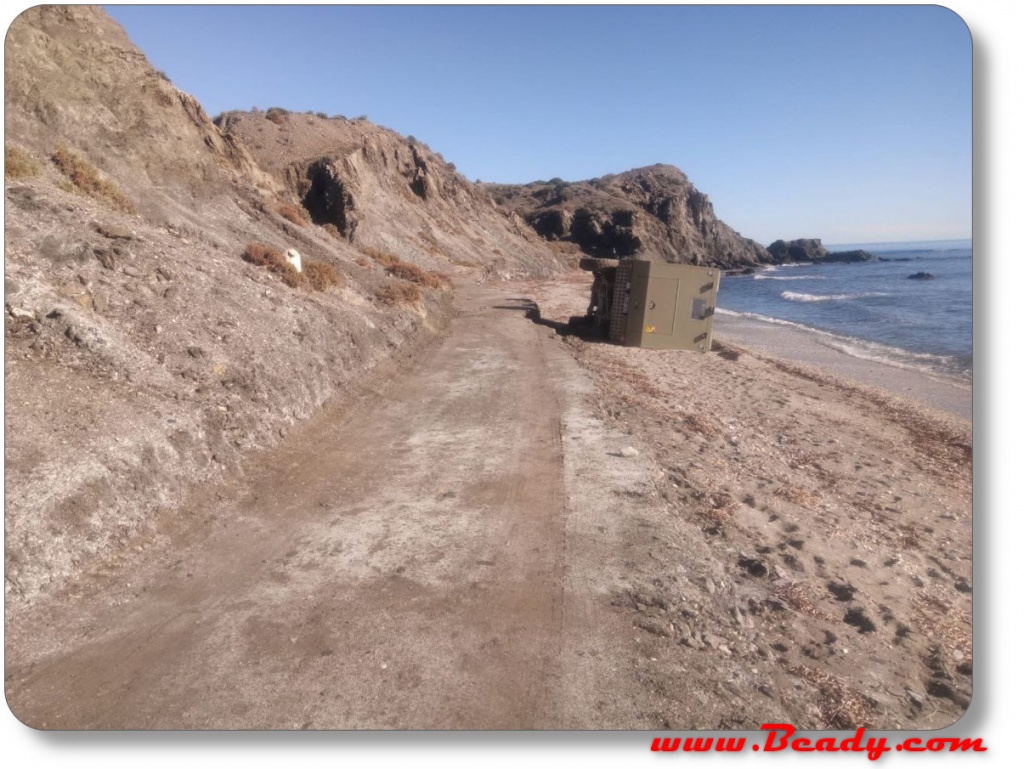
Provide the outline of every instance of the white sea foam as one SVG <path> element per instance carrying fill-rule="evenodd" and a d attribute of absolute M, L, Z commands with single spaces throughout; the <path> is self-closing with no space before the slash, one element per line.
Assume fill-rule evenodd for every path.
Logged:
<path fill-rule="evenodd" d="M 752 277 L 756 280 L 773 280 L 784 281 L 807 280 L 823 280 L 828 279 L 824 276 L 818 275 L 794 276 L 773 276 L 760 274 L 756 274 Z"/>
<path fill-rule="evenodd" d="M 813 302 L 836 301 L 874 297 L 888 296 L 883 292 L 866 292 L 842 294 L 820 295 L 802 293 L 790 291 L 783 291 L 780 297 L 788 301 L 799 302 Z"/>
<path fill-rule="evenodd" d="M 973 371 L 969 368 L 963 368 L 962 362 L 957 357 L 915 352 L 874 342 L 848 337 L 794 322 L 750 312 L 737 312 L 718 306 L 714 312 L 719 315 L 755 321 L 759 323 L 789 327 L 813 336 L 816 341 L 824 346 L 850 356 L 880 363 L 898 368 L 918 371 L 931 374 L 953 375 L 972 380 Z"/>

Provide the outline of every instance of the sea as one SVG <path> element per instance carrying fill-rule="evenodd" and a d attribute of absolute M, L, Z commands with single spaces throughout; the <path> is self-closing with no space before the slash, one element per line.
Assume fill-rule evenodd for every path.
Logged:
<path fill-rule="evenodd" d="M 966 240 L 856 244 L 825 244 L 830 252 L 862 249 L 878 257 L 879 261 L 855 263 L 789 264 L 765 267 L 747 276 L 722 276 L 716 313 L 763 323 L 788 325 L 812 332 L 818 341 L 847 355 L 970 381 L 973 377 L 972 310 L 972 241 Z M 934 280 L 911 280 L 909 275 L 920 272 L 932 274 Z"/>

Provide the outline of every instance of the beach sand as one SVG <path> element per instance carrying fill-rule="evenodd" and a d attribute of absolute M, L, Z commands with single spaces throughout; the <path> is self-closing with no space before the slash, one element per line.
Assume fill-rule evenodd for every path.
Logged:
<path fill-rule="evenodd" d="M 829 346 L 821 335 L 794 326 L 776 325 L 734 315 L 717 314 L 714 322 L 716 339 L 727 343 L 788 361 L 816 366 L 853 381 L 884 389 L 891 394 L 911 399 L 927 406 L 954 414 L 968 420 L 972 418 L 972 387 L 970 382 L 939 374 L 851 355 Z"/>
<path fill-rule="evenodd" d="M 667 728 L 755 728 L 768 713 L 804 728 L 939 728 L 955 722 L 969 705 L 972 689 L 972 442 L 969 387 L 921 373 L 845 356 L 789 330 L 716 319 L 716 344 L 713 353 L 639 350 L 581 338 L 568 332 L 567 318 L 585 312 L 590 276 L 582 272 L 557 281 L 510 285 L 509 298 L 539 306 L 539 322 L 558 334 L 595 383 L 593 414 L 627 433 L 640 461 L 650 463 L 650 509 L 658 522 L 621 520 L 623 529 L 633 528 L 633 546 L 607 563 L 621 589 L 606 597 L 635 628 L 638 652 L 635 671 L 654 692 L 662 692 L 657 713 Z"/>

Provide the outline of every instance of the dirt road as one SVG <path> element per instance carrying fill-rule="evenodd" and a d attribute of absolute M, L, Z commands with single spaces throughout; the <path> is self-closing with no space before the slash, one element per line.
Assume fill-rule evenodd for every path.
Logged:
<path fill-rule="evenodd" d="M 27 723 L 44 728 L 755 729 L 762 723 L 791 723 L 800 728 L 939 728 L 954 722 L 968 706 L 973 685 L 970 425 L 816 371 L 735 347 L 707 355 L 623 348 L 555 333 L 586 299 L 585 276 L 556 282 L 459 287 L 453 328 L 402 371 L 380 371 L 234 477 L 153 523 L 154 534 L 103 564 L 94 564 L 62 592 L 7 618 L 6 693 L 13 710 Z"/>
<path fill-rule="evenodd" d="M 606 601 L 597 602 L 584 563 L 600 569 L 593 557 L 567 563 L 567 547 L 586 555 L 587 537 L 566 504 L 562 441 L 564 414 L 581 397 L 582 375 L 550 330 L 524 319 L 521 301 L 501 289 L 462 288 L 452 333 L 423 354 L 414 368 L 378 390 L 334 406 L 301 428 L 245 474 L 219 488 L 205 490 L 160 527 L 164 534 L 118 565 L 87 575 L 62 599 L 8 624 L 7 693 L 15 714 L 32 726 L 47 728 L 372 728 L 510 729 L 586 725 L 636 726 L 628 676 L 613 663 L 631 635 Z M 615 676 L 624 678 L 608 703 L 599 697 Z M 610 438 L 592 430 L 588 440 L 604 445 Z"/>

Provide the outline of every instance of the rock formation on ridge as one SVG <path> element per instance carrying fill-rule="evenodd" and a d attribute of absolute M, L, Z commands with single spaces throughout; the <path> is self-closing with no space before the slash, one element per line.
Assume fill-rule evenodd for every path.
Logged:
<path fill-rule="evenodd" d="M 677 263 L 706 264 L 724 268 L 734 268 L 769 263 L 773 258 L 761 245 L 742 236 L 717 218 L 707 195 L 699 191 L 680 170 L 670 165 L 660 164 L 571 184 L 558 179 L 526 185 L 486 185 L 498 202 L 515 210 L 546 239 L 575 243 L 588 255 L 603 257 L 634 257 Z"/>

